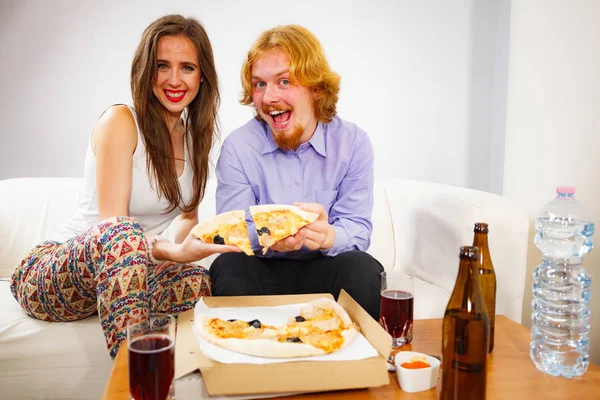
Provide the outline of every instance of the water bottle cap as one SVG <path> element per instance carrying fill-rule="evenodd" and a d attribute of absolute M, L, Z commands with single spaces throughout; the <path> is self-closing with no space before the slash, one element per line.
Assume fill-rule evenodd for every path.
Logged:
<path fill-rule="evenodd" d="M 556 193 L 559 194 L 574 194 L 575 192 L 575 187 L 573 186 L 558 186 L 556 189 Z"/>

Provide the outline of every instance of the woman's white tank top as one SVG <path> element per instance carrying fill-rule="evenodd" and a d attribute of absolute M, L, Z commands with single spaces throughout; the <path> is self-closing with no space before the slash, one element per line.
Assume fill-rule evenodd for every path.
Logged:
<path fill-rule="evenodd" d="M 129 205 L 129 216 L 139 223 L 147 235 L 156 235 L 162 233 L 176 216 L 182 213 L 178 207 L 171 212 L 165 214 L 169 204 L 164 196 L 159 196 L 155 188 L 156 184 L 152 185 L 146 167 L 146 150 L 144 141 L 141 134 L 134 108 L 128 105 L 136 124 L 138 136 L 137 146 L 133 156 L 132 183 Z M 50 239 L 61 243 L 89 229 L 98 223 L 98 205 L 96 187 L 96 157 L 92 150 L 91 137 L 86 154 L 84 166 L 84 186 L 76 212 L 58 234 Z M 184 150 L 185 158 L 184 169 L 178 180 L 181 188 L 183 200 L 187 205 L 193 195 L 193 171 L 190 164 L 187 146 L 189 140 L 185 140 L 186 146 Z"/>

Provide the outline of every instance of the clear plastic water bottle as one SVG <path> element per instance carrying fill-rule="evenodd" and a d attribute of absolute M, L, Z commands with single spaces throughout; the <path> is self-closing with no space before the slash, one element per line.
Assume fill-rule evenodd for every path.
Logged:
<path fill-rule="evenodd" d="M 563 376 L 569 378 L 582 375 L 589 367 L 589 348 L 591 277 L 582 265 L 582 257 L 593 248 L 592 236 L 594 232 L 594 225 L 587 210 L 575 200 L 573 187 L 557 187 L 557 198 L 545 205 L 537 215 L 535 244 L 543 254 L 543 262 L 533 270 L 533 290 L 530 356 L 538 369 L 555 376 Z"/>

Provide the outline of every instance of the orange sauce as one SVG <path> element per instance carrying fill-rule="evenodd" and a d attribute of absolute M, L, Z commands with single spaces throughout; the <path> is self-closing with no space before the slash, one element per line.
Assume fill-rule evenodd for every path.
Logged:
<path fill-rule="evenodd" d="M 401 364 L 401 367 L 408 369 L 416 369 L 427 368 L 431 366 L 427 363 L 423 361 L 413 361 L 411 362 L 406 362 Z"/>

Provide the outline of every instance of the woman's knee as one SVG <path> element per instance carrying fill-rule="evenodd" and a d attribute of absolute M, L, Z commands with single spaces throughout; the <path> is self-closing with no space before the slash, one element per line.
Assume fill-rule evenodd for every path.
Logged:
<path fill-rule="evenodd" d="M 129 236 L 134 235 L 142 237 L 143 235 L 143 229 L 133 218 L 126 216 L 119 216 L 115 217 L 110 217 L 99 222 L 93 230 L 97 231 L 103 241 L 109 241 L 119 236 L 125 235 Z"/>
<path fill-rule="evenodd" d="M 147 242 L 142 228 L 133 218 L 124 216 L 106 218 L 89 230 L 84 232 L 74 239 L 74 245 L 79 246 L 83 245 L 86 262 L 96 265 L 99 261 L 102 255 L 108 250 L 114 253 L 115 248 L 122 248 L 124 252 L 145 252 L 147 248 Z M 123 247 L 121 244 L 127 242 L 127 246 Z"/>

